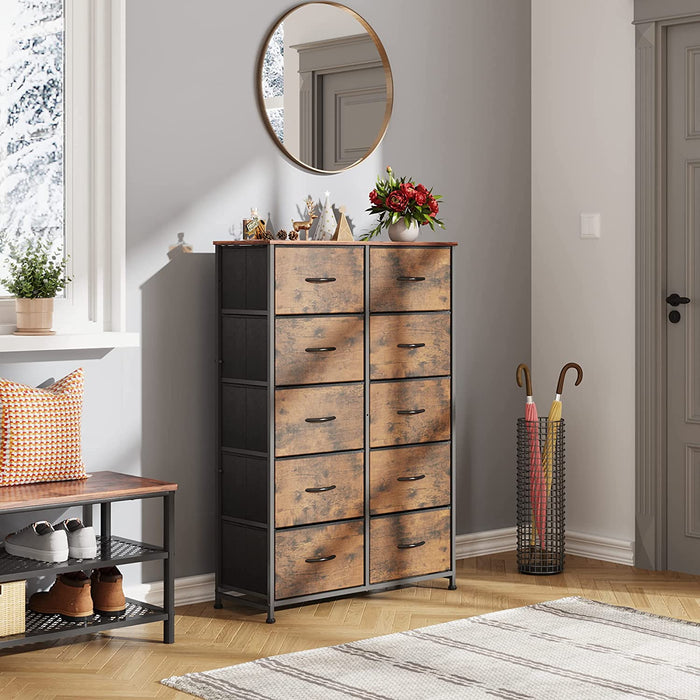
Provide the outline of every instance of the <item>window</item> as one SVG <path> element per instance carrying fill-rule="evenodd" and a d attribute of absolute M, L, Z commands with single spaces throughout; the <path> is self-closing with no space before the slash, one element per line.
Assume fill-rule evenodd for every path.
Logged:
<path fill-rule="evenodd" d="M 67 332 L 123 330 L 124 259 L 124 0 L 0 0 L 0 16 L 13 20 L 0 24 L 0 243 L 0 267 L 13 244 L 49 241 L 56 250 L 69 257 L 69 274 L 74 278 L 61 299 L 56 300 L 55 327 Z M 0 297 L 0 334 L 14 329 L 14 301 Z"/>
<path fill-rule="evenodd" d="M 5 273 L 5 263 L 11 248 L 46 242 L 61 256 L 64 251 L 64 182 L 63 159 L 64 143 L 63 110 L 64 36 L 62 0 L 0 0 L 0 15 L 6 18 L 0 40 L 0 272 Z M 0 283 L 0 295 L 7 296 L 7 292 Z"/>

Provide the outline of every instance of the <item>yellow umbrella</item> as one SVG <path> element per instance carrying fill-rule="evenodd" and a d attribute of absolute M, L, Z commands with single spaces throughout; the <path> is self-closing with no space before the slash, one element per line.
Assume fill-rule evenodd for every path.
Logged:
<path fill-rule="evenodd" d="M 562 405 L 561 398 L 566 372 L 570 369 L 576 369 L 577 373 L 576 386 L 580 384 L 583 378 L 583 371 L 580 365 L 576 363 L 567 363 L 561 370 L 556 390 L 556 394 L 548 415 L 547 432 L 544 449 L 543 462 L 543 472 L 547 487 L 547 496 L 548 500 L 551 490 L 554 458 L 557 439 L 557 428 L 554 423 L 561 420 L 562 414 Z"/>

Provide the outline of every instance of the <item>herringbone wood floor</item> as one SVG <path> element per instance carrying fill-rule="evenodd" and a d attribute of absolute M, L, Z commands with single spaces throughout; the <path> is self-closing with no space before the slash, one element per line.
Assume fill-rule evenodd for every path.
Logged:
<path fill-rule="evenodd" d="M 276 654 L 346 642 L 572 595 L 577 595 L 660 614 L 700 622 L 700 577 L 666 572 L 653 572 L 577 557 L 567 557 L 565 574 L 544 577 L 518 575 L 513 552 L 458 561 L 458 591 L 447 591 L 445 579 L 397 590 L 277 611 L 275 625 L 265 625 L 265 615 L 228 603 L 223 610 L 214 610 L 211 602 L 177 608 L 175 645 L 161 644 L 162 623 L 155 623 L 78 639 L 71 644 L 37 645 L 0 654 L 0 696 L 4 699 L 58 700 L 62 698 L 184 698 L 188 696 L 159 684 L 164 677 L 226 666 Z"/>

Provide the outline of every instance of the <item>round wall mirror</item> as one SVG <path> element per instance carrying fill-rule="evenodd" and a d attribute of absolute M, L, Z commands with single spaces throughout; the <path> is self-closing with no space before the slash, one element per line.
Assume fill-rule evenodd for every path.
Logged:
<path fill-rule="evenodd" d="M 387 55 L 377 35 L 365 20 L 351 9 L 333 2 L 312 2 L 295 7 L 280 18 L 263 45 L 258 68 L 258 96 L 260 109 L 270 134 L 285 154 L 298 164 L 316 172 L 331 173 L 345 170 L 359 163 L 370 155 L 384 136 L 392 110 L 393 98 L 393 83 Z"/>

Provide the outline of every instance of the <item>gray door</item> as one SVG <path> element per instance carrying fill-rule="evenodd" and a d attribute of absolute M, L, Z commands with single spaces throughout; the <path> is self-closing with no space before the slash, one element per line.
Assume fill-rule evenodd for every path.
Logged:
<path fill-rule="evenodd" d="M 322 76 L 322 121 L 323 125 L 321 169 L 330 171 L 334 171 L 346 168 L 362 158 L 369 152 L 380 131 L 384 118 L 386 103 L 386 80 L 383 68 L 378 67 L 335 72 Z"/>
<path fill-rule="evenodd" d="M 667 296 L 675 293 L 681 297 L 677 306 L 669 302 L 666 307 L 667 317 L 673 311 L 675 318 L 667 320 L 667 414 L 668 470 L 667 539 L 668 569 L 700 575 L 700 23 L 668 27 L 667 55 Z"/>

